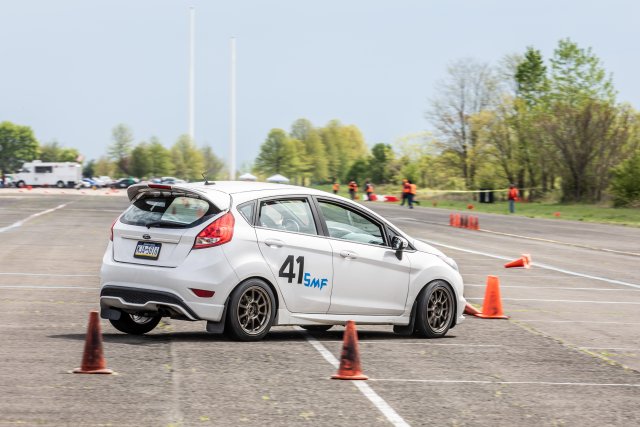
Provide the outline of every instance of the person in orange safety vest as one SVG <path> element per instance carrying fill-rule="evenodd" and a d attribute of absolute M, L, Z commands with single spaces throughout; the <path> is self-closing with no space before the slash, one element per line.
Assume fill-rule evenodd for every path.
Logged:
<path fill-rule="evenodd" d="M 508 194 L 509 212 L 511 213 L 515 213 L 515 202 L 519 200 L 519 190 L 515 187 L 514 183 L 509 186 Z"/>
<path fill-rule="evenodd" d="M 340 186 L 340 185 L 337 181 L 335 182 L 334 183 L 332 187 L 333 191 L 334 194 L 337 194 L 339 190 Z"/>

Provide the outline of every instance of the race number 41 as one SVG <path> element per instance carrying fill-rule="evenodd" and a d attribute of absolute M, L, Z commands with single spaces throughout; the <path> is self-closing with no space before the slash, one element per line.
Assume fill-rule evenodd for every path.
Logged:
<path fill-rule="evenodd" d="M 304 273 L 304 257 L 302 256 L 294 257 L 294 255 L 288 255 L 279 271 L 279 277 L 283 277 L 287 278 L 288 283 L 292 283 L 297 276 L 297 284 L 303 284 L 307 287 L 323 289 L 327 285 L 328 279 L 324 278 L 323 279 L 312 277 L 310 273 Z M 298 265 L 298 271 L 296 276 L 294 263 Z"/>

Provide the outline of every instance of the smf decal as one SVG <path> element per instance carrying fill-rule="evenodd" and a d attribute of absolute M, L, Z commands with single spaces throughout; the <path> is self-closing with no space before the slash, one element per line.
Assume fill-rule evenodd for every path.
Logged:
<path fill-rule="evenodd" d="M 312 277 L 310 273 L 304 273 L 304 257 L 302 256 L 295 257 L 295 263 L 298 264 L 298 271 L 297 276 L 294 270 L 294 255 L 289 255 L 279 270 L 279 277 L 287 277 L 288 283 L 292 283 L 295 278 L 297 277 L 297 283 L 302 284 L 306 287 L 323 289 L 328 283 L 328 279 L 324 278 L 320 279 L 321 278 Z"/>

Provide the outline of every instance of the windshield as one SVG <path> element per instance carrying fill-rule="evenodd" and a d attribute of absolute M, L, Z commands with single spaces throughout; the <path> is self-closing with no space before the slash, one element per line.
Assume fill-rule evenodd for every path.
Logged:
<path fill-rule="evenodd" d="M 202 222 L 213 215 L 219 214 L 220 210 L 203 199 L 185 196 L 175 196 L 161 197 L 144 197 L 136 201 L 124 214 L 121 219 L 123 223 L 131 225 L 146 226 L 171 227 L 188 227 L 193 226 Z"/>

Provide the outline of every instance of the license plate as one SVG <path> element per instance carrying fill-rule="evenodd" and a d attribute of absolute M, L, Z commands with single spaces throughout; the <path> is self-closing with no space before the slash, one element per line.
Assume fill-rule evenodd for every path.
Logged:
<path fill-rule="evenodd" d="M 143 259 L 156 260 L 158 259 L 161 247 L 161 243 L 149 242 L 145 242 L 139 241 L 137 244 L 134 254 L 134 258 L 139 258 Z"/>

